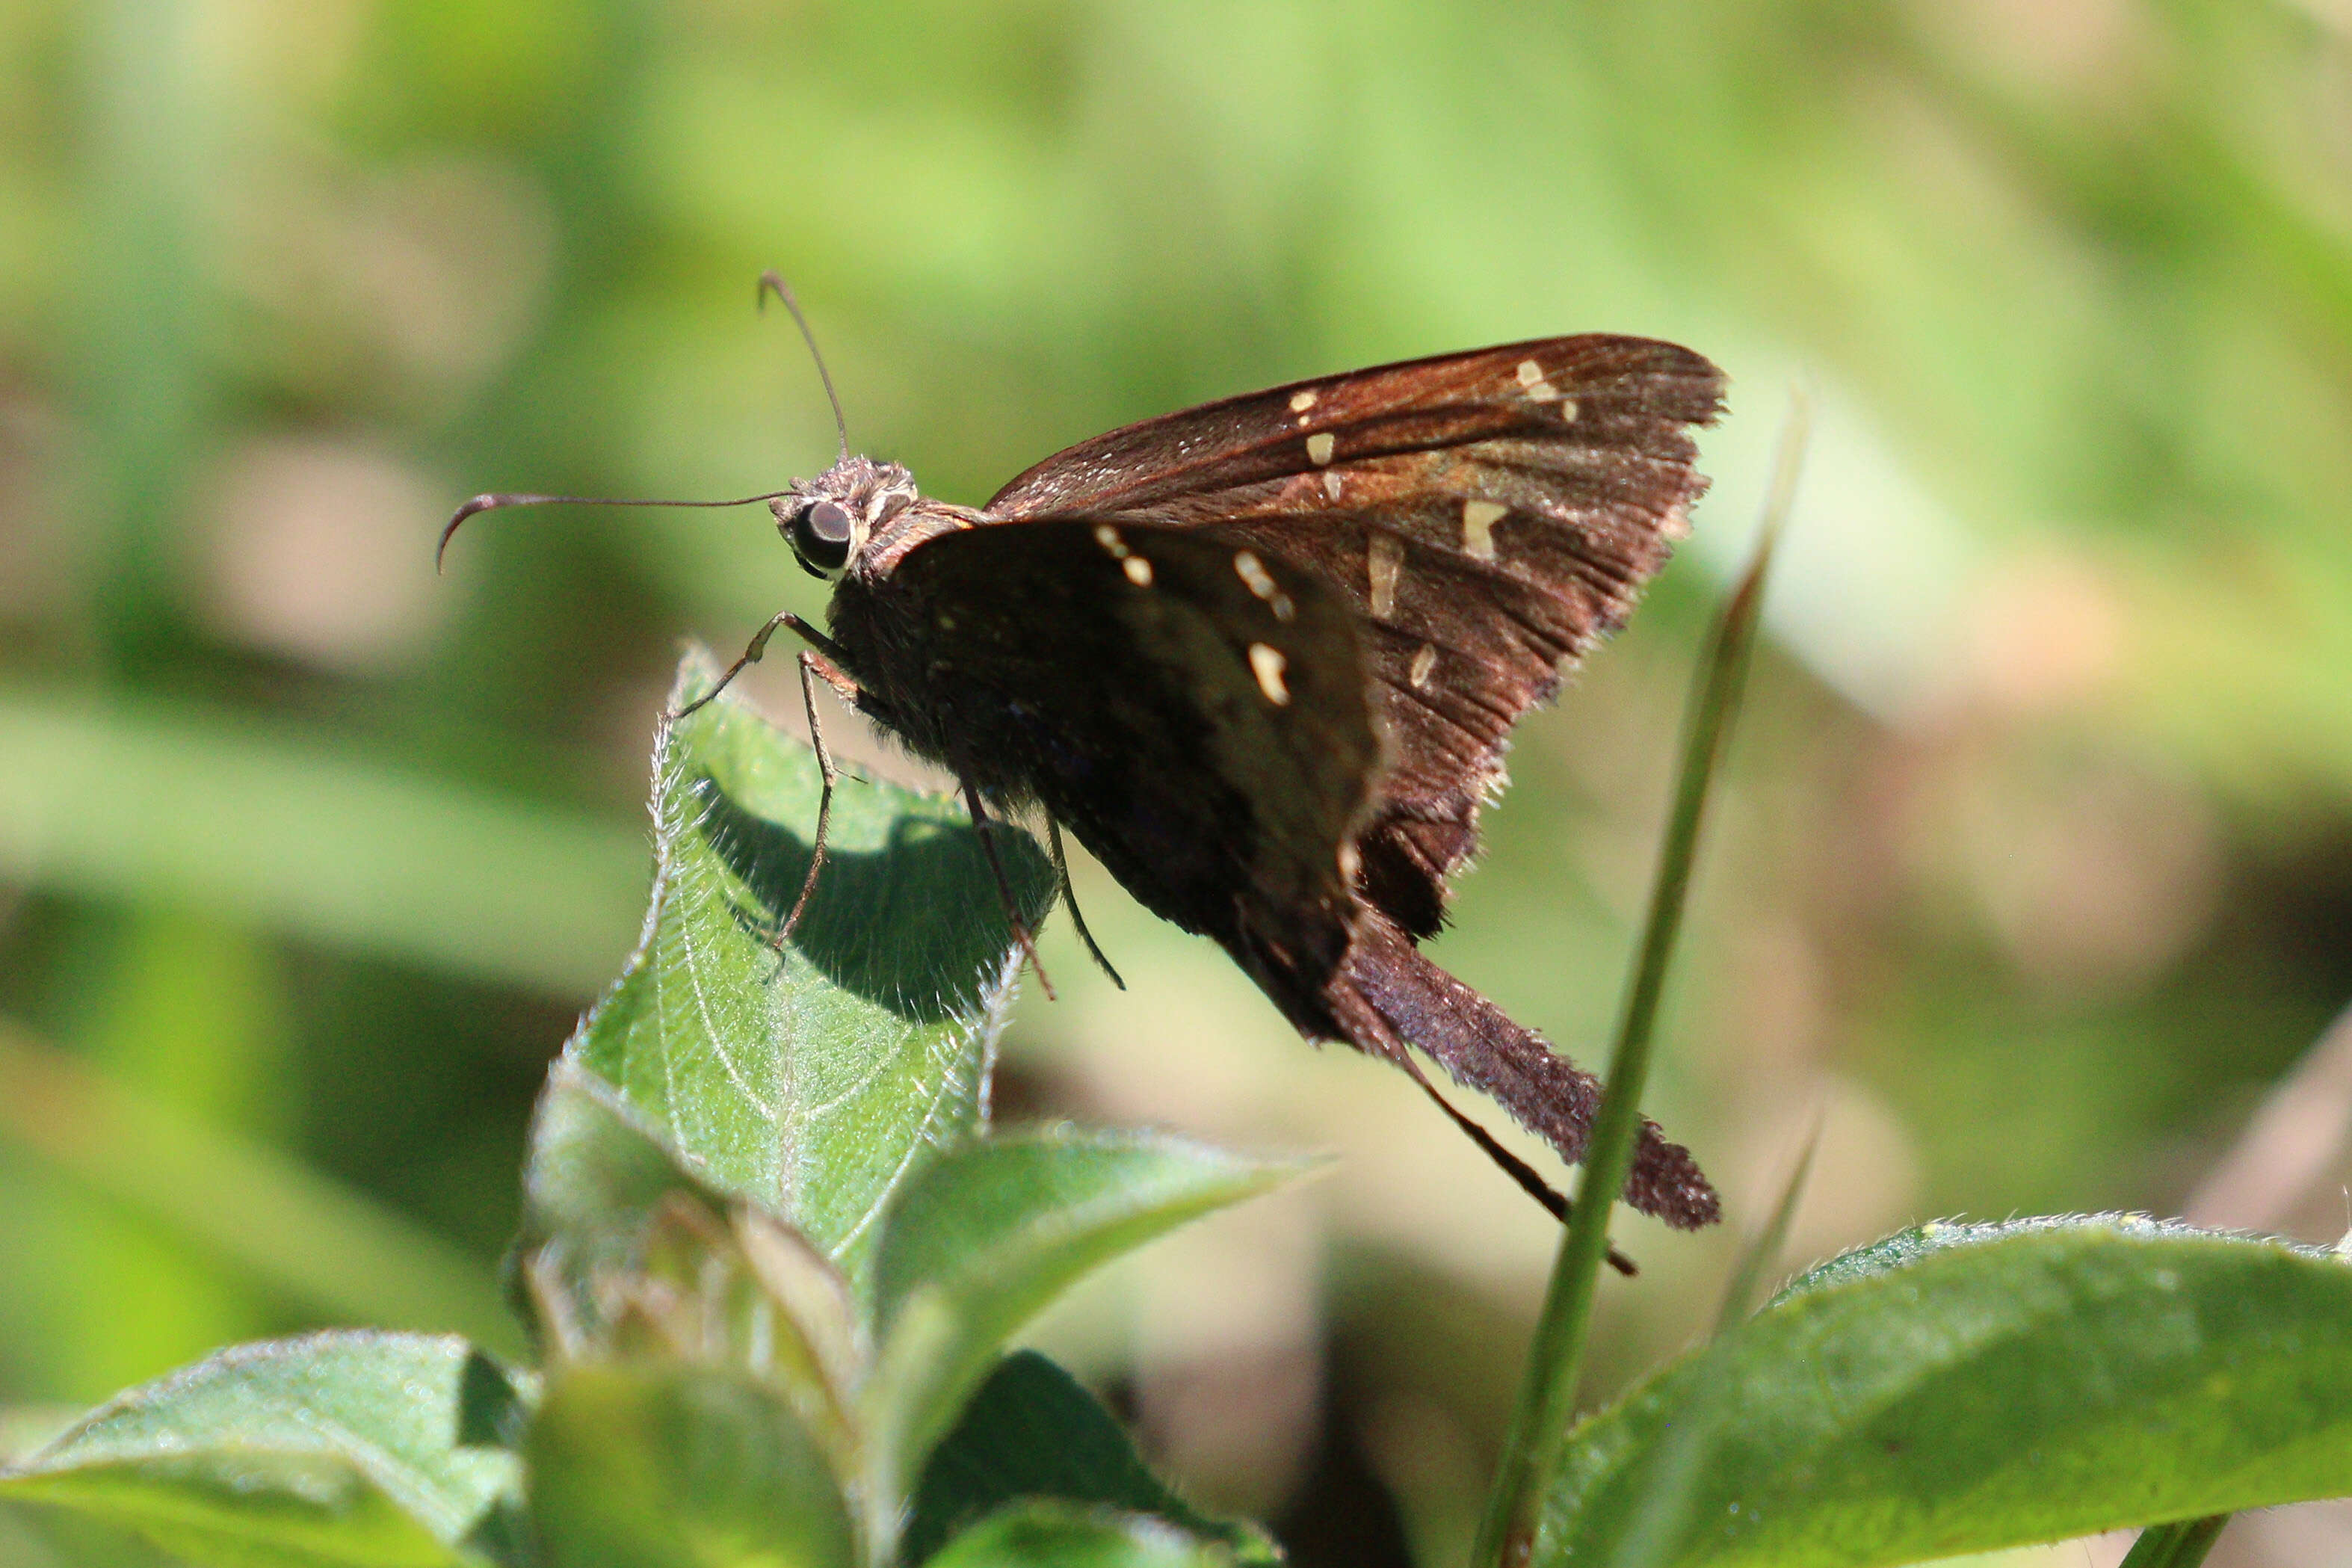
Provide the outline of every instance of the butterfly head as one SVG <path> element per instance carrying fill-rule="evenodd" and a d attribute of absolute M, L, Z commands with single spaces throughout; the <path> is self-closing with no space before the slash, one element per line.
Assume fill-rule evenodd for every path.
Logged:
<path fill-rule="evenodd" d="M 876 531 L 891 516 L 919 498 L 910 472 L 900 465 L 877 462 L 865 457 L 846 457 L 815 479 L 795 481 L 788 492 L 769 501 L 780 532 L 804 571 L 828 581 L 836 581 L 849 570 Z"/>

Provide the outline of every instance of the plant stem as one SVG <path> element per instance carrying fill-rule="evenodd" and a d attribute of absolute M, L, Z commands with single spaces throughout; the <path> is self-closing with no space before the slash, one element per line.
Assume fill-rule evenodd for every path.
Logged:
<path fill-rule="evenodd" d="M 2199 1568 L 2231 1516 L 2225 1514 L 2145 1529 L 2118 1568 Z"/>
<path fill-rule="evenodd" d="M 1631 1172 L 1660 1000 L 1683 916 L 1706 802 L 1751 658 L 1771 549 L 1790 507 L 1804 437 L 1805 408 L 1797 399 L 1782 437 L 1757 545 L 1709 639 L 1690 710 L 1675 800 L 1661 850 L 1644 933 L 1586 1153 L 1579 1201 L 1556 1258 L 1501 1463 L 1473 1552 L 1473 1565 L 1517 1568 L 1532 1552 L 1541 1488 L 1553 1472 L 1573 1411 L 1600 1270 L 1608 1250 L 1608 1219 Z"/>

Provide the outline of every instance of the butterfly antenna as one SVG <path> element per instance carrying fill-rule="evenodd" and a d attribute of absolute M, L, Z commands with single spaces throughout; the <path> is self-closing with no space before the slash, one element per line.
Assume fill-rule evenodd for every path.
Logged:
<path fill-rule="evenodd" d="M 842 458 L 847 459 L 851 455 L 842 407 L 812 331 L 789 286 L 776 270 L 769 269 L 761 274 L 755 297 L 761 309 L 772 291 L 789 312 L 802 333 L 818 370 L 835 420 Z"/>
<path fill-rule="evenodd" d="M 436 569 L 438 574 L 449 542 L 461 525 L 477 513 L 499 508 L 530 505 L 561 504 L 629 507 L 728 508 L 765 502 L 789 495 L 788 489 L 741 498 L 715 500 L 611 498 L 572 495 L 522 493 L 488 493 L 475 496 L 459 507 L 440 535 L 436 553 Z"/>

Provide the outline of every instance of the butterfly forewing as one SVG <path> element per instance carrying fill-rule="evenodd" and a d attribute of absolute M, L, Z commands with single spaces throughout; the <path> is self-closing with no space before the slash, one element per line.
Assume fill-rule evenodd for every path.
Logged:
<path fill-rule="evenodd" d="M 1154 509 L 1382 457 L 1455 447 L 1523 434 L 1543 442 L 1574 432 L 1580 444 L 1658 458 L 1686 468 L 1693 456 L 1686 439 L 1674 440 L 1684 424 L 1711 418 L 1719 403 L 1721 375 L 1704 358 L 1673 344 L 1650 340 L 1591 334 L 1536 341 L 1392 364 L 1222 400 L 1114 430 L 1056 453 L 1004 486 L 984 510 L 997 518 Z"/>
<path fill-rule="evenodd" d="M 991 502 L 987 515 L 1013 521 L 1049 510 L 1082 510 L 1182 528 L 1296 563 L 1343 594 L 1361 622 L 1374 710 L 1390 740 L 1390 765 L 1361 837 L 1363 890 L 1412 934 L 1430 935 L 1443 918 L 1445 877 L 1475 847 L 1478 803 L 1501 784 L 1501 757 L 1515 721 L 1555 691 L 1562 667 L 1628 615 L 1641 586 L 1663 563 L 1701 489 L 1689 428 L 1719 410 L 1721 374 L 1690 350 L 1650 340 L 1590 335 L 1524 342 L 1295 384 L 1129 426 L 1058 453 L 1013 481 Z"/>

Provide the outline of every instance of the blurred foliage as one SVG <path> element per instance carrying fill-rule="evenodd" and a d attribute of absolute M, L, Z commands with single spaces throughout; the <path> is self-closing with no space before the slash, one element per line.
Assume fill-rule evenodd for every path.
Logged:
<path fill-rule="evenodd" d="M 759 515 L 546 512 L 483 519 L 432 578 L 431 533 L 458 497 L 499 486 L 662 495 L 747 494 L 825 463 L 831 418 L 789 331 L 750 309 L 762 266 L 793 279 L 829 353 L 856 442 L 966 502 L 1064 442 L 1202 398 L 1386 358 L 1589 327 L 1673 336 L 1721 359 L 1736 380 L 1694 546 L 1557 711 L 1531 719 L 1444 962 L 1588 1057 L 1609 1022 L 1652 852 L 1697 617 L 1743 544 L 1784 385 L 1806 377 L 1822 413 L 1668 1029 L 1654 1108 L 1756 1220 L 1819 1106 L 1825 1131 L 1792 1261 L 1929 1214 L 2180 1205 L 2352 984 L 2352 24 L 2334 0 L 1948 0 L 1901 4 L 891 3 L 573 0 L 8 0 L 0 5 L 0 1013 L 13 1050 L 71 1058 L 63 1099 L 0 1094 L 0 1405 L 84 1402 L 236 1338 L 403 1313 L 306 1289 L 285 1254 L 348 1255 L 349 1236 L 262 1229 L 263 1200 L 190 1224 L 188 1148 L 303 1174 L 314 1224 L 372 1207 L 366 1245 L 467 1253 L 485 1278 L 513 1226 L 525 1115 L 549 1052 L 635 938 L 645 872 L 645 757 L 678 637 L 734 644 L 778 607 L 822 608 Z M 1275 1515 L 1301 1477 L 1389 1487 L 1425 1553 L 1463 1539 L 1552 1240 L 1544 1219 L 1376 1066 L 1301 1048 L 1222 957 L 1149 920 L 1087 866 L 1078 891 L 1132 992 L 1111 992 L 1057 921 L 1045 948 L 1065 999 L 1024 1002 L 1000 1100 L 1342 1154 L 1333 1180 L 1175 1238 L 1045 1329 L 1063 1359 L 1126 1387 L 1148 1441 L 1206 1500 Z M 1648 1277 L 1605 1300 L 1592 1377 L 1608 1386 L 1701 1328 L 1735 1247 L 1631 1232 Z M 2332 1178 L 2279 1223 L 2326 1238 L 2344 1224 Z M 61 1139 L 122 1106 L 180 1134 Z"/>

